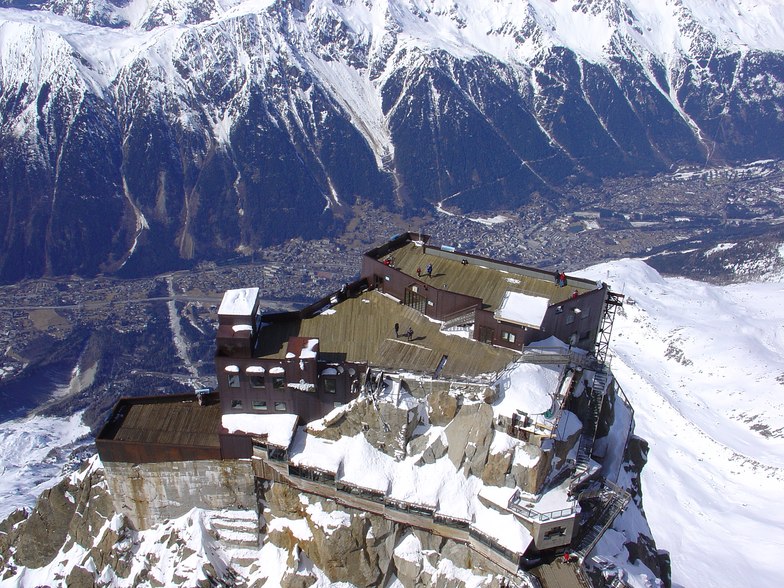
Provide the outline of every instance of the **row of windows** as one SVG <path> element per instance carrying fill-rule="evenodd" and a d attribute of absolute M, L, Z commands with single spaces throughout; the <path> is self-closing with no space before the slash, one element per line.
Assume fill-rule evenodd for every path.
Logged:
<path fill-rule="evenodd" d="M 253 410 L 262 411 L 268 411 L 268 401 L 256 400 L 251 401 L 251 406 Z M 285 412 L 287 410 L 287 406 L 286 402 L 278 401 L 280 402 L 273 402 L 275 411 Z M 232 409 L 242 409 L 243 405 L 242 401 L 238 399 L 232 399 L 230 405 Z M 342 405 L 342 402 L 334 402 L 334 406 L 338 407 Z"/>
<path fill-rule="evenodd" d="M 251 403 L 252 408 L 255 410 L 264 411 L 268 411 L 268 405 L 267 401 L 253 400 Z M 274 410 L 284 412 L 288 409 L 285 402 L 274 402 Z M 231 409 L 242 409 L 243 405 L 242 401 L 234 398 L 231 402 Z"/>
<path fill-rule="evenodd" d="M 261 375 L 250 375 L 248 377 L 251 388 L 265 388 L 265 376 Z M 327 393 L 336 393 L 336 378 L 324 378 L 324 388 Z M 283 377 L 272 376 L 272 389 L 279 390 L 285 389 L 286 383 Z M 230 388 L 240 388 L 240 374 L 228 374 L 228 384 Z"/>
<path fill-rule="evenodd" d="M 252 375 L 248 377 L 251 387 L 256 388 L 261 388 L 265 387 L 265 377 L 262 375 Z M 240 387 L 240 374 L 228 374 L 228 386 L 234 388 Z M 285 389 L 285 379 L 282 377 L 272 377 L 272 383 L 273 389 Z"/>

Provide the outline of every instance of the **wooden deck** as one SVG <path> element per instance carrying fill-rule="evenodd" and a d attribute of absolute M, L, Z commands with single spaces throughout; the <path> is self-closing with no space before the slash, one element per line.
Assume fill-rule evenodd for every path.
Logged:
<path fill-rule="evenodd" d="M 443 378 L 474 377 L 480 374 L 500 371 L 519 356 L 519 352 L 489 345 L 457 335 L 441 333 L 439 323 L 377 291 L 370 291 L 344 301 L 333 307 L 334 312 L 323 313 L 309 319 L 266 325 L 261 331 L 256 352 L 259 357 L 283 359 L 286 354 L 286 344 L 290 336 L 311 337 L 320 339 L 319 351 L 322 357 L 332 355 L 337 360 L 367 363 L 372 366 L 388 369 L 433 373 L 445 354 L 449 358 L 441 372 Z M 414 333 L 410 343 L 404 334 L 410 326 Z M 396 321 L 400 326 L 400 337 L 395 338 L 394 325 Z"/>
<path fill-rule="evenodd" d="M 575 561 L 565 564 L 561 558 L 557 558 L 552 563 L 535 568 L 531 573 L 537 577 L 542 585 L 542 588 L 592 588 L 583 581 L 579 568 L 580 564 Z"/>
<path fill-rule="evenodd" d="M 125 415 L 111 439 L 124 442 L 207 447 L 219 447 L 219 438 L 217 433 L 221 419 L 220 404 L 216 402 L 205 406 L 200 406 L 193 394 L 192 400 L 148 403 L 133 403 L 128 405 Z"/>
<path fill-rule="evenodd" d="M 554 278 L 543 279 L 510 273 L 477 265 L 477 261 L 471 258 L 465 266 L 459 261 L 423 253 L 426 249 L 411 242 L 391 253 L 394 267 L 411 276 L 416 276 L 416 269 L 420 268 L 423 281 L 437 288 L 445 289 L 462 294 L 483 299 L 485 309 L 495 312 L 507 291 L 519 292 L 548 298 L 551 304 L 571 298 L 575 286 L 558 287 L 554 282 Z M 428 278 L 425 270 L 430 263 L 433 267 L 432 278 Z M 588 290 L 577 287 L 578 292 L 582 293 Z"/>

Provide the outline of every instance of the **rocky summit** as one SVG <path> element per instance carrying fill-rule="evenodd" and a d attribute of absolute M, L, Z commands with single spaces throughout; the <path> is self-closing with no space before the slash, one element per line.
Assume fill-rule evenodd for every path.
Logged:
<path fill-rule="evenodd" d="M 0 281 L 11 282 L 28 276 L 109 273 L 135 277 L 253 250 L 294 237 L 319 238 L 340 232 L 359 202 L 412 214 L 437 207 L 469 211 L 518 208 L 533 198 L 555 198 L 565 186 L 598 178 L 666 170 L 675 164 L 739 162 L 782 157 L 784 59 L 780 7 L 770 2 L 634 2 L 630 0 L 539 0 L 494 2 L 427 0 L 202 1 L 184 0 L 49 0 L 40 4 L 5 0 L 0 13 L 0 210 L 6 221 L 0 230 Z"/>

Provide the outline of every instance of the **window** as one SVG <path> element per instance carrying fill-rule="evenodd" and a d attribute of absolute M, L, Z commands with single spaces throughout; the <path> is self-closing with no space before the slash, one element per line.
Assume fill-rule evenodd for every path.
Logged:
<path fill-rule="evenodd" d="M 554 537 L 566 536 L 566 528 L 558 526 L 559 527 L 554 527 L 545 532 L 545 539 L 550 539 Z"/>
<path fill-rule="evenodd" d="M 267 409 L 267 402 L 265 401 L 254 401 L 256 400 L 252 401 L 252 408 L 255 410 L 266 411 Z"/>
<path fill-rule="evenodd" d="M 250 375 L 249 379 L 251 387 L 256 388 L 263 388 L 265 384 L 263 375 Z"/>
<path fill-rule="evenodd" d="M 412 286 L 405 289 L 403 301 L 404 305 L 408 306 L 419 312 L 424 314 L 426 311 L 426 307 L 427 299 L 422 295 L 417 293 L 417 286 Z"/>
<path fill-rule="evenodd" d="M 284 389 L 285 387 L 285 379 L 282 377 L 273 377 L 273 389 Z"/>
<path fill-rule="evenodd" d="M 286 411 L 286 403 L 284 402 L 275 402 L 274 404 L 276 412 L 277 411 Z"/>
<path fill-rule="evenodd" d="M 516 337 L 514 333 L 509 333 L 509 337 L 508 339 L 510 343 L 514 343 L 516 339 Z"/>
<path fill-rule="evenodd" d="M 507 341 L 511 343 L 515 343 L 516 337 L 514 333 L 502 331 L 501 336 L 502 340 Z"/>
<path fill-rule="evenodd" d="M 337 393 L 336 392 L 336 378 L 324 378 L 324 386 L 325 392 L 333 394 Z"/>
<path fill-rule="evenodd" d="M 228 385 L 233 388 L 240 387 L 240 379 L 239 374 L 229 374 L 228 377 Z"/>
<path fill-rule="evenodd" d="M 585 308 L 582 313 L 582 314 L 581 318 L 584 319 L 590 316 L 590 308 Z"/>
<path fill-rule="evenodd" d="M 494 330 L 489 327 L 481 326 L 479 328 L 479 336 L 478 340 L 485 343 L 489 344 L 493 344 Z"/>
<path fill-rule="evenodd" d="M 570 313 L 567 315 L 566 324 L 572 324 L 574 321 L 574 314 L 572 313 Z"/>
<path fill-rule="evenodd" d="M 240 400 L 234 399 L 232 400 L 231 401 L 231 408 L 234 409 L 242 409 L 242 401 Z"/>

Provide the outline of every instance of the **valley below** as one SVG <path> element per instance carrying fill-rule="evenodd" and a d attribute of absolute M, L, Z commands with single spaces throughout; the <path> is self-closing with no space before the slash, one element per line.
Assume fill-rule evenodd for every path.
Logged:
<path fill-rule="evenodd" d="M 32 507 L 39 492 L 51 486 L 92 452 L 90 441 L 118 397 L 173 393 L 215 386 L 213 357 L 218 304 L 225 289 L 258 286 L 266 310 L 292 310 L 353 280 L 362 253 L 393 234 L 417 228 L 438 242 L 473 253 L 570 273 L 582 270 L 627 294 L 627 305 L 613 332 L 613 367 L 635 410 L 638 433 L 650 444 L 649 465 L 642 477 L 642 489 L 654 538 L 672 554 L 674 586 L 734 586 L 755 574 L 764 586 L 775 578 L 776 520 L 760 523 L 782 477 L 784 414 L 775 396 L 784 377 L 779 338 L 774 334 L 782 319 L 777 315 L 767 320 L 764 308 L 783 307 L 780 225 L 784 203 L 781 163 L 764 162 L 739 170 L 689 172 L 647 179 L 618 180 L 574 191 L 567 207 L 544 202 L 539 210 L 500 211 L 489 217 L 464 216 L 445 209 L 414 220 L 360 206 L 346 233 L 336 240 L 297 240 L 242 256 L 142 279 L 50 277 L 0 287 L 3 356 L 0 395 L 4 409 L 0 431 L 3 446 L 27 447 L 26 452 L 2 450 L 4 516 L 17 507 Z M 740 337 L 724 358 L 710 347 L 727 330 L 760 332 L 761 343 Z M 695 565 L 708 535 L 712 555 L 727 553 L 732 566 Z M 626 558 L 609 531 L 598 550 Z M 743 375 L 718 367 L 749 357 Z M 765 548 L 748 561 L 755 537 L 764 537 Z M 621 524 L 626 535 L 635 524 L 627 520 Z M 700 541 L 687 541 L 683 528 Z M 712 324 L 712 316 L 730 317 Z M 620 261 L 632 256 L 648 261 Z"/>

